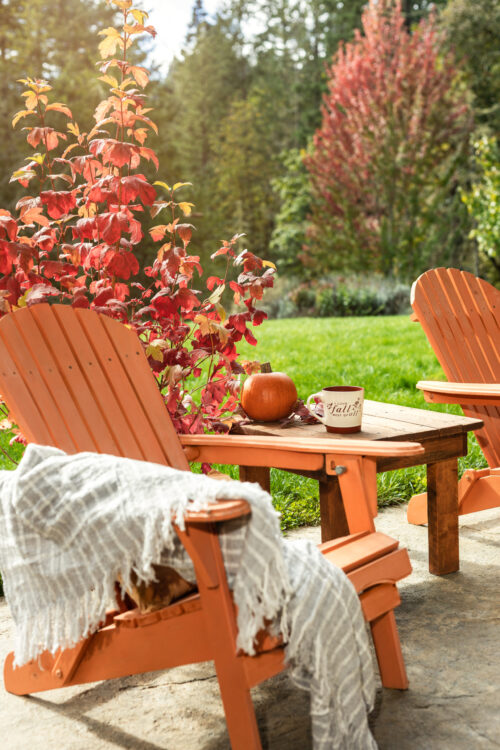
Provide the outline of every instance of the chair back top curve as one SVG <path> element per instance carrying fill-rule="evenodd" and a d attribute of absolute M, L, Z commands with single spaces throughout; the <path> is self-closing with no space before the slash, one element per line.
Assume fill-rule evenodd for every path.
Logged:
<path fill-rule="evenodd" d="M 189 470 L 188 463 L 137 334 L 122 323 L 94 311 L 62 305 L 40 304 L 5 315 L 0 321 L 0 390 L 14 420 L 28 441 L 57 447 L 68 453 L 87 451 L 111 454 L 168 465 L 180 469 Z"/>
<path fill-rule="evenodd" d="M 412 307 L 449 381 L 459 382 L 500 383 L 500 291 L 490 284 L 468 272 L 455 269 L 437 268 L 426 272 L 414 282 L 411 295 Z M 463 411 L 467 416 L 481 418 L 485 426 L 475 432 L 486 459 L 491 467 L 500 466 L 500 408 L 495 406 L 479 406 L 463 405 Z"/>

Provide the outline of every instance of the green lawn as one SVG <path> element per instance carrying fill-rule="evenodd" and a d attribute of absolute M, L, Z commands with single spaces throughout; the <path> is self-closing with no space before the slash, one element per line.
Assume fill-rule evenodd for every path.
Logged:
<path fill-rule="evenodd" d="M 411 322 L 407 316 L 389 317 L 341 318 L 322 319 L 300 318 L 268 321 L 256 330 L 258 346 L 253 348 L 245 343 L 239 347 L 242 357 L 271 362 L 273 370 L 285 372 L 293 378 L 302 399 L 326 385 L 347 384 L 365 386 L 365 398 L 420 408 L 427 408 L 461 414 L 460 407 L 441 405 L 431 407 L 425 403 L 422 393 L 414 388 L 419 379 L 446 379 L 419 325 Z M 319 523 L 317 482 L 280 471 L 272 471 L 272 492 L 276 506 L 281 511 L 283 529 L 310 523 Z M 418 467 L 379 475 L 378 482 L 379 505 L 383 506 L 407 500 L 416 492 L 425 490 L 425 467 Z M 469 467 L 476 468 L 487 465 L 473 435 L 469 442 L 469 455 L 459 461 L 461 471 Z"/>

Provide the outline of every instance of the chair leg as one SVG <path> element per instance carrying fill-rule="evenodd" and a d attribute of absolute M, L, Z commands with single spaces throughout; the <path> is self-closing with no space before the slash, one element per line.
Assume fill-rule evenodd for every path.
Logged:
<path fill-rule="evenodd" d="M 371 630 L 381 677 L 383 687 L 403 690 L 408 688 L 408 680 L 395 619 L 394 610 L 390 611 L 370 622 Z"/>
<path fill-rule="evenodd" d="M 458 482 L 458 515 L 464 515 L 482 510 L 500 507 L 500 471 L 496 469 L 485 469 L 481 470 L 467 470 Z M 427 493 L 422 493 L 411 497 L 407 510 L 407 519 L 409 523 L 416 525 L 423 525 L 428 523 L 427 501 Z"/>
<path fill-rule="evenodd" d="M 215 664 L 224 711 L 232 750 L 262 750 L 255 712 L 249 689 L 243 676 L 239 679 L 235 678 L 235 669 L 228 665 L 222 665 L 220 659 L 216 659 Z"/>
<path fill-rule="evenodd" d="M 407 507 L 407 522 L 414 525 L 424 525 L 428 523 L 427 500 L 427 492 L 412 496 Z"/>

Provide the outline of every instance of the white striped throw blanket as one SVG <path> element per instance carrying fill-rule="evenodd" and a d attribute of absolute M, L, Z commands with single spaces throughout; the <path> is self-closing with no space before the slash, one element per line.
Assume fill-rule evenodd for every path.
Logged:
<path fill-rule="evenodd" d="M 373 704 L 375 690 L 372 658 L 358 597 L 344 573 L 325 561 L 313 543 L 283 540 L 269 495 L 256 484 L 222 481 L 150 463 L 91 453 L 70 456 L 57 449 L 29 444 L 16 471 L 0 471 L 0 564 L 6 595 L 16 626 L 15 659 L 19 666 L 47 650 L 69 647 L 95 630 L 114 596 L 114 582 L 120 572 L 127 587 L 127 571 L 134 571 L 140 581 L 149 582 L 154 578 L 152 564 L 172 564 L 184 577 L 193 579 L 193 569 L 170 521 L 174 515 L 180 527 L 185 510 L 195 511 L 217 500 L 241 498 L 251 504 L 251 515 L 221 525 L 220 540 L 227 576 L 238 610 L 238 646 L 248 653 L 254 653 L 254 639 L 266 619 L 275 623 L 275 629 L 283 634 L 291 676 L 297 685 L 310 691 L 314 749 L 354 750 L 377 747 L 367 725 L 367 712 Z"/>

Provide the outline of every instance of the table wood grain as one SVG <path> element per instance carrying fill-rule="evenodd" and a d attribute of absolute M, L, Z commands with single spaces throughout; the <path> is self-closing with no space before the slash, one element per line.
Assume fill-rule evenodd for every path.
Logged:
<path fill-rule="evenodd" d="M 421 443 L 425 451 L 420 456 L 377 458 L 377 472 L 394 470 L 423 464 L 427 465 L 427 478 L 429 502 L 429 570 L 439 576 L 459 569 L 457 470 L 457 458 L 467 454 L 467 433 L 482 428 L 482 420 L 446 413 L 366 400 L 364 404 L 362 429 L 359 433 L 338 435 L 327 432 L 323 424 L 319 423 L 311 425 L 299 424 L 284 427 L 278 423 L 250 423 L 239 426 L 238 430 L 248 435 L 287 436 L 306 440 L 319 437 L 332 441 L 332 453 L 336 440 L 380 440 L 413 441 Z M 308 472 L 297 471 L 293 472 L 319 480 L 319 488 L 322 541 L 345 535 L 349 530 L 337 479 L 321 471 Z M 241 467 L 241 476 L 250 481 L 256 481 L 269 488 L 269 470 L 256 470 L 249 467 Z"/>

